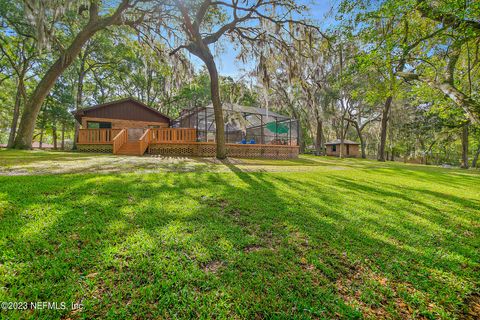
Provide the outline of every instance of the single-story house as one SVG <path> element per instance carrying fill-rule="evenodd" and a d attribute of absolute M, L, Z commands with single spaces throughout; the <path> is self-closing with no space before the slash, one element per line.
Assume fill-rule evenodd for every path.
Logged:
<path fill-rule="evenodd" d="M 356 142 L 349 140 L 344 140 L 343 143 L 344 146 L 342 156 L 347 157 L 358 157 L 360 156 L 360 152 L 359 148 L 360 144 Z M 336 139 L 325 143 L 326 149 L 326 154 L 329 156 L 340 156 L 340 151 L 341 141 L 340 139 Z"/>
<path fill-rule="evenodd" d="M 74 113 L 74 116 L 81 125 L 82 129 L 122 129 L 126 128 L 131 129 L 128 134 L 131 138 L 135 137 L 139 138 L 147 128 L 168 128 L 172 120 L 167 116 L 137 100 L 131 98 L 127 98 L 107 103 L 101 104 L 88 108 L 84 108 Z"/>
<path fill-rule="evenodd" d="M 79 151 L 100 152 L 128 155 L 156 154 L 166 156 L 200 156 L 209 157 L 216 156 L 215 127 L 213 107 L 193 108 L 182 112 L 179 118 L 173 121 L 167 116 L 135 99 L 128 98 L 87 108 L 74 112 L 74 117 L 81 125 L 78 135 L 77 146 Z M 224 107 L 225 117 L 225 131 L 227 155 L 231 157 L 257 157 L 281 159 L 294 158 L 298 157 L 298 122 L 294 119 L 271 112 L 265 109 L 239 106 L 231 108 L 226 103 Z"/>

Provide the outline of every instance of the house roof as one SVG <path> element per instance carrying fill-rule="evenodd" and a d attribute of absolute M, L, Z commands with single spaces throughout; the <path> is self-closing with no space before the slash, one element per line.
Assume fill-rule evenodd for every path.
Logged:
<path fill-rule="evenodd" d="M 130 97 L 128 98 L 122 99 L 100 104 L 90 107 L 81 109 L 73 112 L 74 116 L 77 121 L 81 122 L 81 118 L 90 114 L 99 113 L 99 109 L 104 109 L 115 106 L 123 106 L 129 103 L 136 105 L 140 107 L 148 113 L 141 115 L 133 110 L 127 109 L 124 108 L 121 112 L 124 114 L 119 119 L 128 119 L 132 118 L 132 120 L 150 120 L 148 119 L 140 119 L 150 113 L 154 118 L 164 118 L 170 122 L 172 118 L 148 106 L 142 102 Z M 117 116 L 120 110 L 116 110 Z M 115 115 L 111 115 L 112 118 L 116 118 Z"/>
<path fill-rule="evenodd" d="M 263 108 L 244 106 L 238 104 L 230 103 L 222 103 L 222 109 L 227 113 L 243 113 L 253 115 L 257 115 L 268 116 L 268 118 L 276 118 L 280 121 L 285 120 L 289 120 L 290 117 L 283 115 L 277 113 L 267 109 Z M 207 117 L 213 117 L 214 113 L 214 108 L 212 103 L 208 105 L 203 107 L 195 107 L 188 109 L 184 109 L 178 119 L 181 119 L 197 112 L 204 116 L 204 110 L 207 109 Z"/>
<path fill-rule="evenodd" d="M 289 119 L 289 117 L 287 116 L 282 115 L 267 109 L 263 108 L 244 106 L 238 104 L 230 103 L 223 103 L 222 106 L 223 110 L 233 112 L 256 114 L 260 115 L 265 116 L 274 117 L 281 119 Z M 206 108 L 213 109 L 213 104 L 209 104 L 211 105 L 206 106 Z"/>
<path fill-rule="evenodd" d="M 339 139 L 334 139 L 336 140 L 329 141 L 324 144 L 326 145 L 339 145 L 341 144 L 341 140 Z M 343 143 L 347 145 L 359 145 L 359 143 L 350 140 L 346 140 L 346 138 Z"/>

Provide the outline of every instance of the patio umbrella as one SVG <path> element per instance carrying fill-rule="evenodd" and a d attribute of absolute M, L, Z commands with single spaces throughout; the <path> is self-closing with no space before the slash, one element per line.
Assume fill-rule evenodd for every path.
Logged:
<path fill-rule="evenodd" d="M 285 134 L 289 132 L 289 128 L 286 124 L 282 123 L 279 123 L 271 122 L 267 124 L 266 127 L 269 131 L 279 134 Z"/>

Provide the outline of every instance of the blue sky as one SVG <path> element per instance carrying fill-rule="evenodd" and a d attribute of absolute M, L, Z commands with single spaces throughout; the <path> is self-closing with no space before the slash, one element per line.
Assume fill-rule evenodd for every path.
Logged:
<path fill-rule="evenodd" d="M 240 78 L 245 73 L 245 69 L 250 70 L 256 65 L 254 61 L 246 65 L 240 61 L 236 61 L 236 57 L 238 53 L 231 44 L 224 41 L 222 43 L 223 49 L 221 54 L 216 56 L 217 66 L 221 75 L 226 76 L 230 76 L 236 79 Z M 313 20 L 320 25 L 322 29 L 326 29 L 330 23 L 334 21 L 333 17 L 329 17 L 328 14 L 331 8 L 339 3 L 340 0 L 300 0 L 299 2 L 306 5 L 310 10 L 304 15 L 309 19 Z M 198 69 L 203 68 L 203 63 L 198 58 L 191 56 L 191 60 Z"/>

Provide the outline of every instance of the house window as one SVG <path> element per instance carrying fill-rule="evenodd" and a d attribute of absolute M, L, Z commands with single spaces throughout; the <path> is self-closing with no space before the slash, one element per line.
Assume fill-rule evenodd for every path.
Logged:
<path fill-rule="evenodd" d="M 337 151 L 336 147 L 338 147 L 336 145 L 332 145 L 332 151 L 335 152 Z"/>
<path fill-rule="evenodd" d="M 111 122 L 101 122 L 87 121 L 87 128 L 90 129 L 111 129 L 112 127 L 112 126 Z"/>

